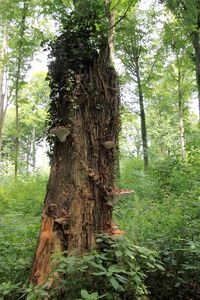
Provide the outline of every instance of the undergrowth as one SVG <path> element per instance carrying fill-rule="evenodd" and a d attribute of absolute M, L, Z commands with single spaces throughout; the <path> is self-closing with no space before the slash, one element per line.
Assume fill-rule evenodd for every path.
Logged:
<path fill-rule="evenodd" d="M 0 299 L 17 299 L 17 294 L 22 288 L 30 274 L 30 270 L 36 244 L 40 223 L 42 207 L 46 185 L 46 178 L 38 177 L 33 177 L 26 180 L 19 180 L 16 184 L 13 178 L 4 178 L 3 182 L 0 183 Z"/>
<path fill-rule="evenodd" d="M 200 164 L 200 158 L 196 153 L 196 157 L 189 157 L 187 161 L 183 162 L 178 158 L 170 158 L 157 162 L 146 173 L 143 171 L 142 160 L 128 158 L 121 161 L 121 179 L 119 183 L 121 188 L 128 188 L 136 190 L 134 194 L 120 200 L 115 207 L 115 217 L 116 221 L 134 243 L 158 251 L 165 270 L 156 272 L 147 278 L 146 282 L 151 294 L 152 299 L 200 299 L 200 212 L 200 182 L 199 178 Z"/>
<path fill-rule="evenodd" d="M 67 253 L 63 255 L 58 254 L 54 256 L 53 264 L 55 267 L 50 278 L 54 278 L 53 287 L 49 291 L 48 282 L 44 284 L 43 289 L 39 288 L 28 290 L 27 298 L 31 300 L 39 299 L 36 297 L 41 294 L 41 290 L 49 299 L 84 300 L 111 299 L 116 300 L 125 299 L 123 300 L 142 299 L 148 292 L 145 283 L 145 278 L 150 274 L 158 270 L 164 270 L 158 259 L 156 252 L 151 251 L 143 247 L 136 246 L 131 243 L 124 237 L 119 237 L 115 239 L 103 235 L 97 237 L 97 249 L 89 254 L 80 257 L 68 256 Z"/>
<path fill-rule="evenodd" d="M 42 207 L 46 185 L 46 178 L 36 177 L 19 180 L 17 184 L 9 178 L 5 178 L 0 187 L 0 300 L 9 300 L 26 299 L 31 300 L 48 299 L 79 299 L 94 300 L 103 298 L 110 299 L 200 299 L 200 186 L 199 182 L 200 158 L 191 156 L 186 162 L 181 162 L 177 157 L 157 162 L 145 173 L 143 169 L 142 161 L 131 158 L 121 159 L 121 177 L 118 186 L 123 189 L 134 189 L 135 193 L 123 198 L 117 202 L 114 211 L 114 219 L 121 229 L 125 231 L 125 236 L 115 240 L 110 240 L 105 237 L 99 237 L 99 245 L 104 245 L 95 251 L 82 257 L 63 256 L 58 255 L 53 258 L 56 269 L 53 274 L 58 274 L 52 289 L 48 290 L 46 285 L 35 288 L 28 283 L 31 266 L 39 230 Z"/>

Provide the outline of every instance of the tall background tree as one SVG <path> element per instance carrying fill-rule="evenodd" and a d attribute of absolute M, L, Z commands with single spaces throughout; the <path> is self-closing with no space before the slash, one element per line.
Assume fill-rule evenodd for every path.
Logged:
<path fill-rule="evenodd" d="M 166 5 L 172 12 L 177 18 L 180 22 L 180 26 L 183 26 L 188 34 L 188 39 L 191 40 L 194 50 L 194 54 L 192 58 L 194 62 L 196 70 L 196 76 L 197 90 L 198 96 L 199 118 L 200 121 L 200 1 L 198 0 L 181 0 L 183 1 L 176 0 L 178 1 L 170 0 L 162 0 Z"/>
<path fill-rule="evenodd" d="M 19 136 L 20 128 L 19 124 L 20 114 L 19 92 L 23 86 L 26 75 L 33 57 L 36 52 L 39 48 L 42 40 L 49 36 L 48 23 L 48 17 L 45 24 L 41 17 L 43 10 L 39 1 L 25 1 L 27 0 L 16 2 L 5 0 L 0 8 L 1 23 L 0 24 L 0 35 L 2 38 L 3 48 L 1 58 L 1 77 L 0 75 L 1 82 L 0 86 L 1 102 L 0 101 L 1 112 L 0 123 L 1 121 L 0 140 L 0 145 L 2 145 L 2 137 L 5 117 L 8 105 L 11 103 L 15 106 L 15 134 L 14 132 L 15 140 L 15 176 L 16 178 L 18 173 L 19 157 Z M 0 152 L 2 150 L 0 146 Z"/>
<path fill-rule="evenodd" d="M 130 88 L 133 92 L 128 94 L 133 97 L 132 110 L 134 106 L 134 99 L 138 103 L 141 126 L 140 125 L 141 131 L 143 154 L 144 168 L 147 169 L 149 162 L 148 140 L 146 116 L 147 102 L 145 98 L 145 92 L 148 87 L 154 74 L 154 69 L 156 64 L 159 59 L 159 45 L 157 40 L 158 36 L 158 32 L 153 34 L 153 24 L 152 20 L 157 18 L 155 9 L 153 8 L 149 9 L 148 13 L 141 10 L 137 5 L 131 12 L 127 18 L 121 23 L 118 31 L 117 40 L 118 57 L 119 57 L 124 66 L 127 80 L 127 82 L 131 83 Z"/>
<path fill-rule="evenodd" d="M 46 72 L 38 72 L 33 74 L 29 81 L 25 84 L 24 84 L 19 93 L 20 114 L 19 127 L 20 125 L 19 142 L 19 166 L 20 174 L 28 174 L 36 172 L 36 151 L 39 145 L 44 142 L 46 135 L 46 123 L 47 113 L 49 101 L 49 88 L 46 80 L 45 82 Z M 15 117 L 14 106 L 9 106 L 7 114 L 5 121 L 5 127 L 3 136 L 2 153 L 2 161 L 9 162 L 14 165 L 14 158 L 15 158 L 13 150 L 15 144 L 13 138 L 15 131 Z"/>

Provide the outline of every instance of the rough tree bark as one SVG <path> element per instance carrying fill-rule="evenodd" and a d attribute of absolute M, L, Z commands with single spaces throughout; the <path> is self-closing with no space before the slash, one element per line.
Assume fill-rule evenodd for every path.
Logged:
<path fill-rule="evenodd" d="M 66 81 L 68 77 L 68 71 L 65 67 L 65 54 L 67 50 L 59 51 L 50 68 L 51 79 L 58 88 L 58 92 L 52 89 L 51 93 L 57 100 L 56 111 L 58 123 L 53 125 L 57 128 L 64 126 L 68 131 L 68 135 L 65 141 L 61 142 L 56 138 L 54 147 L 50 173 L 44 205 L 40 235 L 33 265 L 31 279 L 34 284 L 41 284 L 46 280 L 51 270 L 51 256 L 56 251 L 66 250 L 71 254 L 81 254 L 87 252 L 96 246 L 95 237 L 97 233 L 107 233 L 112 234 L 112 207 L 109 199 L 113 197 L 111 191 L 114 184 L 114 173 L 118 140 L 119 116 L 119 92 L 116 73 L 111 63 L 109 47 L 107 41 L 100 49 L 85 59 L 84 67 L 73 74 L 73 87 L 69 91 L 66 86 Z M 57 45 L 67 47 L 66 37 L 64 33 L 58 39 Z"/>

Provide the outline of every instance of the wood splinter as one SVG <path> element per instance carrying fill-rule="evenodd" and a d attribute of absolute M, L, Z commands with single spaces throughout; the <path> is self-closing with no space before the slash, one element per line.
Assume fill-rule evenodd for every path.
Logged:
<path fill-rule="evenodd" d="M 124 189 L 119 190 L 121 189 L 112 189 L 111 194 L 111 195 L 116 196 L 124 196 L 129 195 L 135 192 L 134 190 Z"/>

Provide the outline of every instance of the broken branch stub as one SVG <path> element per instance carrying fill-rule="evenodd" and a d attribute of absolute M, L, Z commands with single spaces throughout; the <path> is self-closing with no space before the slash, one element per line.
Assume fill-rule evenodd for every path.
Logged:
<path fill-rule="evenodd" d="M 127 196 L 131 194 L 134 193 L 134 190 L 124 189 L 120 190 L 116 189 L 112 189 L 111 194 L 111 195 L 119 197 L 120 196 L 124 196 L 122 197 Z"/>
<path fill-rule="evenodd" d="M 135 192 L 133 191 L 135 190 L 124 189 L 118 190 L 120 189 L 112 189 L 110 193 L 109 191 L 107 202 L 107 204 L 110 206 L 114 206 L 114 204 L 116 204 L 119 199 L 120 201 L 120 198 L 129 196 L 130 195 Z"/>
<path fill-rule="evenodd" d="M 70 133 L 70 129 L 63 126 L 57 126 L 59 127 L 55 127 L 50 129 L 50 133 L 58 137 L 59 141 L 61 142 L 65 142 L 66 138 Z"/>

